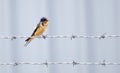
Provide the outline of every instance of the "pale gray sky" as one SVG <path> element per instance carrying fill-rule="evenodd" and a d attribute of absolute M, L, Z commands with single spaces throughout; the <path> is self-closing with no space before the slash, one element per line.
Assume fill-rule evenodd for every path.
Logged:
<path fill-rule="evenodd" d="M 0 0 L 0 36 L 30 36 L 33 31 L 35 26 L 39 22 L 41 17 L 46 16 L 49 20 L 49 24 L 47 29 L 44 34 L 53 35 L 69 35 L 73 34 L 84 35 L 101 35 L 105 33 L 109 35 L 115 34 L 118 35 L 120 34 L 120 24 L 120 0 Z M 115 62 L 119 62 L 120 54 L 119 46 L 120 40 L 119 38 L 107 38 L 99 40 L 100 39 L 72 39 L 74 40 L 66 39 L 51 39 L 49 38 L 45 40 L 43 39 L 36 39 L 31 42 L 27 47 L 24 47 L 25 41 L 26 38 L 22 39 L 16 39 L 12 41 L 8 39 L 0 39 L 0 63 L 22 62 L 43 62 L 47 60 L 52 62 L 56 61 L 61 62 L 67 62 L 75 60 L 76 61 L 88 61 L 92 62 L 105 60 L 108 61 Z M 108 66 L 84 65 L 78 65 L 73 68 L 73 66 L 71 65 L 51 65 L 47 68 L 43 65 L 19 65 L 17 66 L 0 66 L 0 73 L 81 73 L 115 73 L 119 73 L 120 71 L 120 67 L 116 65 L 112 66 Z"/>

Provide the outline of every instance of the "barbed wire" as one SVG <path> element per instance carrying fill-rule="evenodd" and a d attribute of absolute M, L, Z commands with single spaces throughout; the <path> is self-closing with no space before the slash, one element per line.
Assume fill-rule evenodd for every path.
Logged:
<path fill-rule="evenodd" d="M 119 37 L 120 39 L 120 35 L 108 35 L 105 33 L 101 35 L 73 35 L 75 34 L 69 35 L 48 35 L 36 36 L 30 37 L 33 38 L 44 38 L 42 39 L 51 38 L 70 38 L 71 40 L 77 38 L 82 38 L 95 39 L 101 39 L 113 37 L 114 38 L 118 38 Z M 12 40 L 17 39 L 28 38 L 28 36 L 0 36 L 0 39 L 11 39 Z"/>
<path fill-rule="evenodd" d="M 100 65 L 104 66 L 109 65 L 120 65 L 120 63 L 113 62 L 109 62 L 105 60 L 98 62 L 79 62 L 72 60 L 74 61 L 68 62 L 47 62 L 49 61 L 43 62 L 21 62 L 7 63 L 0 63 L 0 66 L 12 66 L 25 65 L 46 65 L 48 67 L 50 65 L 68 65 L 69 64 L 74 66 L 77 65 Z"/>

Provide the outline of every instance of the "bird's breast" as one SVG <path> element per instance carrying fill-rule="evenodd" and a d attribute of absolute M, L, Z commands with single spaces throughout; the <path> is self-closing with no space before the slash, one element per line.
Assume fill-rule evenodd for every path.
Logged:
<path fill-rule="evenodd" d="M 40 35 L 45 31 L 46 27 L 47 26 L 39 26 L 39 27 L 36 32 L 35 35 L 38 36 Z"/>

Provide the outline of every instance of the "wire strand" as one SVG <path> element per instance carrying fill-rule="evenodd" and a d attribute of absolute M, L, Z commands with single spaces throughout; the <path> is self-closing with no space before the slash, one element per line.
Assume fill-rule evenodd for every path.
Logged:
<path fill-rule="evenodd" d="M 68 38 L 72 40 L 73 39 L 78 38 L 82 38 L 95 39 L 99 39 L 112 38 L 119 38 L 120 36 L 120 35 L 108 35 L 104 33 L 105 34 L 99 35 L 93 35 L 95 36 L 91 35 L 73 35 L 75 34 L 69 35 L 48 35 L 36 36 L 30 37 L 33 38 L 44 38 L 42 39 L 51 38 Z M 12 39 L 10 40 L 19 39 L 28 38 L 28 36 L 0 36 L 0 39 Z"/>
<path fill-rule="evenodd" d="M 104 65 L 102 66 L 111 65 L 120 65 L 120 63 L 113 62 L 109 62 L 105 60 L 104 60 L 100 62 L 79 62 L 72 60 L 74 61 L 66 62 L 46 62 L 48 61 L 44 62 L 22 62 L 8 63 L 0 63 L 0 65 L 8 66 L 8 65 L 12 66 L 25 65 L 46 65 L 48 68 L 48 65 L 68 65 L 69 64 L 74 66 L 77 65 Z"/>

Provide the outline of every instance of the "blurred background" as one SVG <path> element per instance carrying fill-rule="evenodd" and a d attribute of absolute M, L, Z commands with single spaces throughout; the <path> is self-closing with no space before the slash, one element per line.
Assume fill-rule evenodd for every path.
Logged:
<path fill-rule="evenodd" d="M 30 36 L 32 33 L 35 27 L 40 20 L 43 16 L 48 18 L 49 22 L 47 29 L 44 33 L 44 34 L 53 35 L 73 35 L 71 34 L 80 35 L 101 35 L 105 33 L 109 35 L 115 34 L 116 35 L 120 35 L 120 0 L 0 0 L 0 36 Z M 0 39 L 0 63 L 4 63 L 25 62 L 43 62 L 47 61 L 54 62 L 69 62 L 74 60 L 77 61 L 81 61 L 85 62 L 88 61 L 93 62 L 100 61 L 104 60 L 114 62 L 119 62 L 120 60 L 120 38 L 115 38 L 95 39 L 90 39 L 82 38 L 70 40 L 69 38 L 67 39 L 63 38 L 59 39 L 54 38 L 52 39 L 48 38 L 44 40 L 45 39 L 39 39 L 37 38 L 32 41 L 27 47 L 24 47 L 25 41 L 26 38 L 22 39 L 17 39 L 13 40 L 7 39 Z M 50 65 L 47 67 L 43 65 L 19 65 L 17 66 L 0 66 L 0 73 L 81 73 L 115 73 L 120 73 L 120 66 L 116 65 L 109 65 L 105 66 L 97 65 L 77 65 L 73 67 L 72 65 Z"/>

